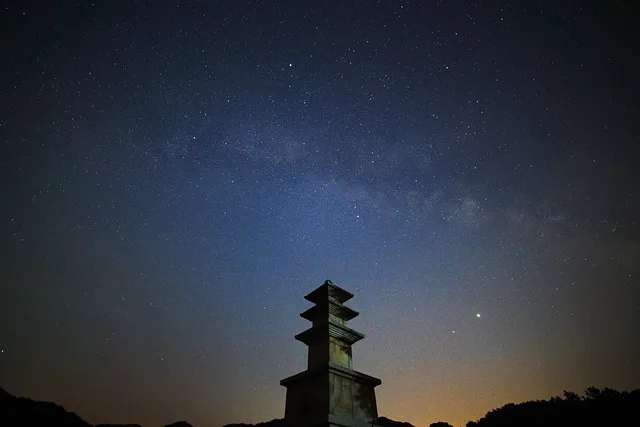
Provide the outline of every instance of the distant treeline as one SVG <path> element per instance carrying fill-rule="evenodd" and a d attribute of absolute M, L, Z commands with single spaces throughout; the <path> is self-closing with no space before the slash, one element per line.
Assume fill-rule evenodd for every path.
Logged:
<path fill-rule="evenodd" d="M 576 393 L 565 391 L 562 397 L 555 397 L 548 400 L 532 401 L 516 404 L 511 403 L 489 412 L 481 420 L 468 422 L 465 427 L 510 427 L 515 426 L 524 427 L 543 426 L 547 427 L 588 426 L 614 426 L 618 425 L 635 426 L 640 426 L 640 390 L 626 391 L 621 392 L 609 388 L 601 389 L 591 387 L 585 390 L 585 396 L 580 396 Z"/>
<path fill-rule="evenodd" d="M 274 419 L 267 422 L 262 422 L 255 424 L 236 423 L 224 425 L 223 427 L 293 427 L 283 419 Z M 377 421 L 377 425 L 381 427 L 415 427 L 411 424 L 406 422 L 400 422 L 389 419 L 385 417 L 380 417 Z"/>
<path fill-rule="evenodd" d="M 624 425 L 629 426 L 640 426 L 640 389 L 629 392 L 612 390 L 608 388 L 600 389 L 591 386 L 585 392 L 584 396 L 565 391 L 562 397 L 554 397 L 549 400 L 532 401 L 516 404 L 511 403 L 489 412 L 478 421 L 469 421 L 465 427 L 541 427 L 562 427 L 575 426 L 579 427 Z M 22 397 L 14 397 L 0 388 L 0 427 L 58 426 L 63 427 L 94 427 L 73 413 L 66 411 L 62 406 L 49 402 L 41 402 Z M 229 424 L 222 427 L 291 427 L 282 419 L 275 419 L 271 421 L 255 424 Z M 395 421 L 381 416 L 375 423 L 381 427 L 415 427 L 409 423 Z M 192 427 L 188 422 L 180 421 L 164 427 Z M 136 424 L 120 425 L 103 425 L 95 427 L 140 427 Z M 436 423 L 432 423 L 430 427 L 451 427 L 448 423 L 441 421 Z"/>

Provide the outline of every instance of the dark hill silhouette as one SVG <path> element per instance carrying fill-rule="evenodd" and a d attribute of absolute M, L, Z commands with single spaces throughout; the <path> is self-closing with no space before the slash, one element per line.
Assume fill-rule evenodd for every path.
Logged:
<path fill-rule="evenodd" d="M 0 386 L 0 400 L 4 398 L 11 397 L 12 397 L 11 395 L 2 388 Z"/>
<path fill-rule="evenodd" d="M 191 424 L 185 421 L 178 421 L 173 423 L 165 425 L 164 427 L 193 427 Z"/>
<path fill-rule="evenodd" d="M 94 426 L 97 427 L 143 427 L 139 424 L 98 424 Z"/>
<path fill-rule="evenodd" d="M 26 398 L 13 396 L 4 390 L 0 388 L 0 426 L 5 427 L 12 427 L 16 426 L 25 427 L 57 426 L 64 427 L 91 427 L 91 425 L 74 413 L 67 411 L 61 406 L 51 402 L 36 401 Z"/>
<path fill-rule="evenodd" d="M 478 421 L 468 421 L 466 427 L 505 427 L 509 426 L 530 427 L 536 426 L 557 427 L 578 426 L 582 427 L 610 425 L 640 425 L 640 389 L 629 392 L 621 392 L 607 388 L 601 389 L 590 387 L 585 392 L 584 396 L 565 391 L 562 397 L 554 397 L 547 401 L 541 400 L 515 404 L 511 403 L 489 412 Z M 27 398 L 13 396 L 0 387 L 0 427 L 34 427 L 38 426 L 93 427 L 77 415 L 52 402 L 35 401 Z M 275 419 L 257 424 L 229 424 L 222 427 L 292 427 L 283 419 Z M 382 427 L 414 427 L 411 423 L 395 421 L 385 417 L 379 417 L 377 424 Z M 140 427 L 136 424 L 99 424 L 95 427 Z M 177 421 L 164 427 L 193 427 L 185 421 Z M 444 427 L 449 425 L 444 421 L 431 424 L 432 427 Z"/>
<path fill-rule="evenodd" d="M 379 417 L 377 422 L 376 424 L 382 427 L 414 427 L 413 425 L 407 422 L 394 421 L 386 417 Z"/>
<path fill-rule="evenodd" d="M 243 424 L 245 423 L 228 424 L 222 427 L 292 427 L 283 419 L 274 419 L 267 422 L 263 422 L 255 424 Z M 414 427 L 413 425 L 407 422 L 403 422 L 395 421 L 385 417 L 379 417 L 377 424 L 382 427 Z"/>
<path fill-rule="evenodd" d="M 226 425 L 222 427 L 292 427 L 283 419 L 275 419 L 265 422 L 261 422 L 256 424 L 234 423 Z"/>
<path fill-rule="evenodd" d="M 516 404 L 511 403 L 487 413 L 484 417 L 477 421 L 471 421 L 466 424 L 467 427 L 504 427 L 509 426 L 530 427 L 537 426 L 556 427 L 577 426 L 640 425 L 640 389 L 629 392 L 621 392 L 607 388 L 601 390 L 591 386 L 586 390 L 584 398 L 575 393 L 565 391 L 563 397 L 556 397 L 549 400 L 532 401 Z"/>
<path fill-rule="evenodd" d="M 94 426 L 97 427 L 143 427 L 139 424 L 98 424 Z"/>

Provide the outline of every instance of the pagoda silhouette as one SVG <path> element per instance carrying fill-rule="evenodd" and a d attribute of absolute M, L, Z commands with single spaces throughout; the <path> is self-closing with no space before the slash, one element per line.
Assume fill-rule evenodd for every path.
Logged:
<path fill-rule="evenodd" d="M 283 380 L 279 383 L 287 388 L 285 411 L 285 420 L 289 425 L 310 427 L 329 426 L 358 427 L 370 426 L 376 423 L 378 415 L 374 388 L 381 384 L 381 380 L 354 370 L 351 346 L 365 336 L 348 327 L 346 323 L 360 314 L 345 306 L 344 302 L 352 298 L 352 294 L 327 280 L 319 287 L 303 298 L 316 305 L 301 313 L 302 317 L 312 322 L 312 327 L 294 337 L 308 346 L 308 369 Z"/>

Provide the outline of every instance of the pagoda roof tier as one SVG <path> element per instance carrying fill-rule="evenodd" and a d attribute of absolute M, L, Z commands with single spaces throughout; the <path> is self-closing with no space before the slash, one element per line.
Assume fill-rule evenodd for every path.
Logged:
<path fill-rule="evenodd" d="M 300 341 L 309 346 L 322 339 L 328 336 L 338 339 L 349 345 L 351 345 L 364 338 L 364 335 L 348 327 L 344 326 L 329 321 L 320 325 L 316 325 L 295 336 L 295 339 Z"/>
<path fill-rule="evenodd" d="M 280 381 L 280 384 L 287 387 L 306 380 L 311 377 L 312 378 L 320 376 L 327 373 L 330 373 L 354 380 L 358 383 L 364 383 L 369 384 L 375 387 L 382 383 L 381 379 L 354 370 L 346 369 L 343 367 L 334 363 L 330 363 L 326 366 L 320 367 L 315 369 L 303 371 Z"/>
<path fill-rule="evenodd" d="M 339 287 L 329 280 L 326 280 L 323 285 L 322 285 L 304 297 L 308 301 L 318 304 L 324 301 L 328 301 L 330 298 L 334 299 L 340 303 L 343 303 L 352 298 L 353 294 Z"/>
<path fill-rule="evenodd" d="M 358 312 L 347 307 L 331 301 L 323 303 L 319 303 L 300 314 L 300 316 L 312 322 L 318 320 L 326 319 L 330 313 L 346 322 L 358 316 Z"/>

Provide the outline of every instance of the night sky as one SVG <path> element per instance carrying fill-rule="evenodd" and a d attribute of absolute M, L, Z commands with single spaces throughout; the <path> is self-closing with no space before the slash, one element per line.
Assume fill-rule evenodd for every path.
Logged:
<path fill-rule="evenodd" d="M 640 158 L 640 38 L 632 1 L 363 1 L 37 2 L 7 1 L 0 11 L 0 192 L 0 385 L 12 394 L 57 402 L 92 423 L 139 423 L 155 427 L 183 419 L 199 427 L 282 418 L 286 391 L 278 381 L 306 368 L 306 347 L 292 337 L 310 325 L 298 315 L 312 305 L 302 297 L 328 279 L 356 295 L 347 305 L 361 313 L 350 325 L 367 336 L 354 346 L 354 368 L 384 381 L 376 390 L 380 415 L 424 426 L 439 419 L 460 425 L 508 402 L 542 399 L 591 386 L 628 390 L 640 387 L 640 174 L 635 170 Z"/>

